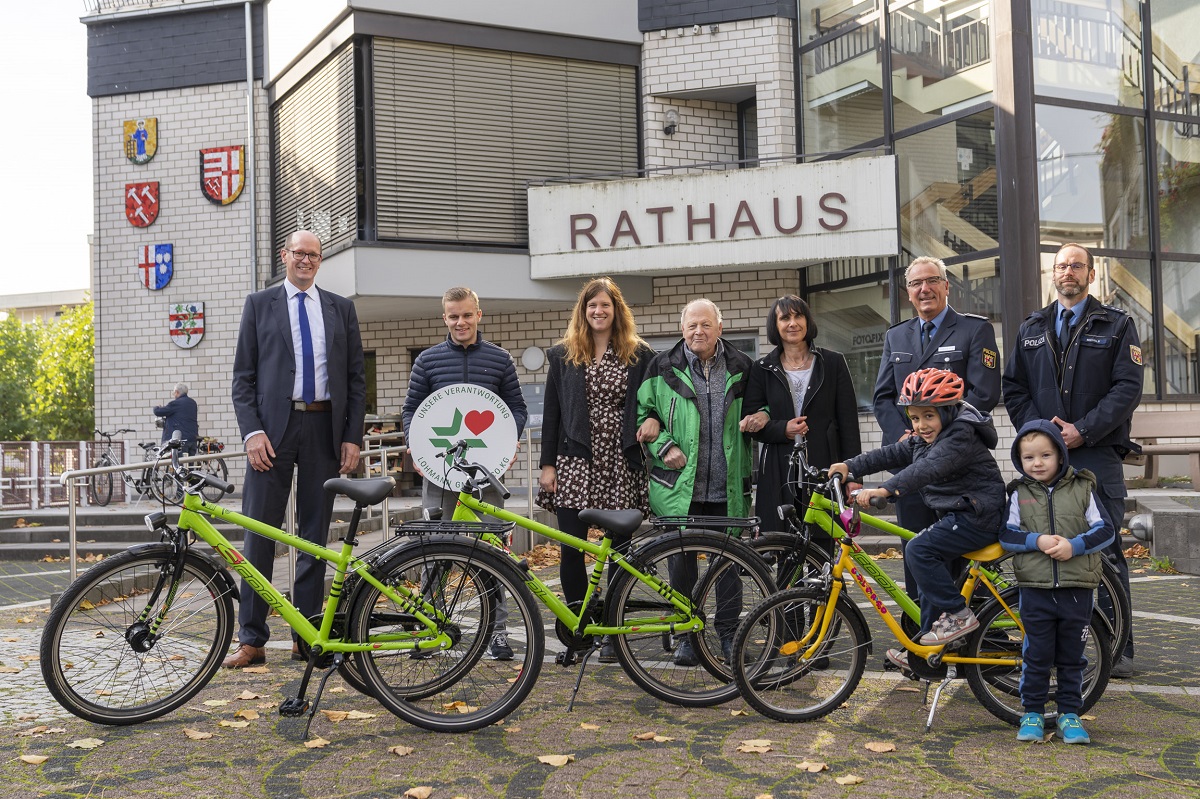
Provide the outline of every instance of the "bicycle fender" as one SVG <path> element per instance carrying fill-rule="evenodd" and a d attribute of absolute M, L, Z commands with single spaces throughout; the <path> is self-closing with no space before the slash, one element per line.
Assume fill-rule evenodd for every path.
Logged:
<path fill-rule="evenodd" d="M 233 577 L 222 561 L 218 561 L 213 557 L 189 548 L 185 557 L 188 562 L 220 580 L 225 590 L 236 600 L 240 601 L 240 595 Z M 136 545 L 127 551 L 138 554 L 151 554 L 159 551 L 167 555 L 174 555 L 174 547 L 170 544 L 158 542 Z"/>

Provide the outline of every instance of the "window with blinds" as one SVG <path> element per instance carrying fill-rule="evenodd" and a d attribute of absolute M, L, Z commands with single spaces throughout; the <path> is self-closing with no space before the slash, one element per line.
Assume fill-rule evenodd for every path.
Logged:
<path fill-rule="evenodd" d="M 638 168 L 636 71 L 635 67 L 516 53 L 375 37 L 372 54 L 374 87 L 377 225 L 379 239 L 461 242 L 515 246 L 527 246 L 526 179 L 630 171 Z"/>
<path fill-rule="evenodd" d="M 357 230 L 354 53 L 353 44 L 347 44 L 275 105 L 272 115 L 273 158 L 272 212 L 275 249 L 282 247 L 287 236 L 296 229 L 308 229 L 320 238 L 326 251 L 333 245 L 354 240 Z"/>

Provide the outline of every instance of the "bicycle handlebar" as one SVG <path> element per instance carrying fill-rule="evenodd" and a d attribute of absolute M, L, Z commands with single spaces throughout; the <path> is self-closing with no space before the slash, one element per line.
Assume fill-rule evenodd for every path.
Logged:
<path fill-rule="evenodd" d="M 511 494 L 488 469 L 479 464 L 465 461 L 465 456 L 469 447 L 465 439 L 457 442 L 443 453 L 438 453 L 436 457 L 441 458 L 447 458 L 450 468 L 462 472 L 468 477 L 469 485 L 473 488 L 479 483 L 480 479 L 477 475 L 482 474 L 489 485 L 495 489 L 504 500 L 510 498 Z"/>
<path fill-rule="evenodd" d="M 235 485 L 208 472 L 200 470 L 185 470 L 180 461 L 183 444 L 181 431 L 175 430 L 171 439 L 163 443 L 162 450 L 171 450 L 172 469 L 178 472 L 186 471 L 188 482 L 192 485 L 203 483 L 226 494 L 232 494 L 235 489 Z"/>

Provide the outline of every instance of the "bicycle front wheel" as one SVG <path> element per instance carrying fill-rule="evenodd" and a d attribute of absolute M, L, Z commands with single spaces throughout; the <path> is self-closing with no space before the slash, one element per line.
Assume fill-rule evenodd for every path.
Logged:
<path fill-rule="evenodd" d="M 724 703 L 738 695 L 724 652 L 733 650 L 735 634 L 745 608 L 754 607 L 776 591 L 770 569 L 748 545 L 723 533 L 701 530 L 661 535 L 631 553 L 630 560 L 642 573 L 656 576 L 693 600 L 695 614 L 706 622 L 702 631 L 676 636 L 661 632 L 630 632 L 612 637 L 618 660 L 631 680 L 652 696 L 680 706 L 703 707 Z M 679 616 L 677 609 L 652 587 L 622 569 L 612 583 L 605 605 L 608 625 L 636 628 Z"/>
<path fill-rule="evenodd" d="M 378 700 L 393 713 L 416 726 L 439 732 L 467 732 L 495 723 L 516 709 L 533 688 L 541 669 L 545 650 L 544 629 L 535 601 L 510 558 L 473 539 L 438 535 L 394 550 L 375 570 L 380 581 L 395 588 L 403 602 L 396 602 L 365 582 L 351 608 L 348 621 L 349 639 L 357 642 L 410 640 L 415 643 L 445 633 L 452 643 L 447 648 L 427 650 L 374 650 L 355 654 L 359 673 Z M 437 632 L 430 631 L 412 614 L 413 606 L 437 621 Z"/>
<path fill-rule="evenodd" d="M 977 664 L 959 664 L 957 668 L 965 670 L 968 684 L 978 700 L 995 717 L 1016 726 L 1024 712 L 1020 697 L 1021 665 L 1024 637 L 1016 621 L 1019 616 L 1019 589 L 1011 588 L 1000 593 L 1005 605 L 994 600 L 976 613 L 981 627 L 970 637 L 965 654 L 970 657 L 996 657 L 1017 659 L 1018 666 L 992 666 Z M 1107 686 L 1113 661 L 1112 647 L 1107 623 L 1099 609 L 1093 609 L 1084 652 L 1086 663 L 1083 680 L 1081 713 L 1088 711 L 1103 694 Z M 1055 702 L 1057 681 L 1051 678 L 1049 701 Z M 1057 712 L 1047 712 L 1045 716 L 1048 725 L 1057 719 Z"/>
<path fill-rule="evenodd" d="M 91 475 L 88 482 L 90 501 L 97 506 L 106 506 L 111 500 L 113 489 L 113 473 L 108 473 Z M 114 464 L 106 457 L 99 459 L 93 464 L 93 468 L 107 467 Z"/>
<path fill-rule="evenodd" d="M 844 595 L 840 596 L 823 635 L 820 628 L 829 602 L 829 590 L 814 586 L 801 586 L 778 593 L 751 610 L 738 629 L 733 656 L 738 690 L 747 703 L 760 713 L 775 720 L 787 722 L 810 721 L 827 715 L 842 705 L 856 689 L 864 672 L 869 644 L 869 634 L 861 618 Z"/>
<path fill-rule="evenodd" d="M 223 481 L 228 482 L 228 471 L 226 463 L 222 460 L 217 460 L 207 461 L 202 464 L 203 471 L 218 478 Z M 215 503 L 219 501 L 224 496 L 224 492 L 205 483 L 200 490 L 202 495 L 207 501 Z"/>
<path fill-rule="evenodd" d="M 128 725 L 159 717 L 184 704 L 205 686 L 219 667 L 233 632 L 232 582 L 213 563 L 197 553 L 187 552 L 180 575 L 173 580 L 174 552 L 169 544 L 153 544 L 126 551 L 94 566 L 72 583 L 54 606 L 42 634 L 39 653 L 42 673 L 47 687 L 61 705 L 75 715 L 99 724 Z"/>
<path fill-rule="evenodd" d="M 775 583 L 780 590 L 801 585 L 807 579 L 816 577 L 821 574 L 829 561 L 829 555 L 814 542 L 810 542 L 803 559 L 799 558 L 798 535 L 779 532 L 766 532 L 748 543 L 773 570 Z"/>

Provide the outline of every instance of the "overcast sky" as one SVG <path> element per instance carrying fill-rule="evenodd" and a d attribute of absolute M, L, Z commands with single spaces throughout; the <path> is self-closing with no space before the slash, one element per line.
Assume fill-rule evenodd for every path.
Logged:
<path fill-rule="evenodd" d="M 38 0 L 5 5 L 9 15 L 0 55 L 5 77 L 0 83 L 0 107 L 11 115 L 0 127 L 5 178 L 0 186 L 0 209 L 7 233 L 0 263 L 0 295 L 88 287 L 88 236 L 93 230 L 92 194 L 91 105 L 86 93 L 86 27 L 78 21 L 86 9 L 81 0 Z"/>

